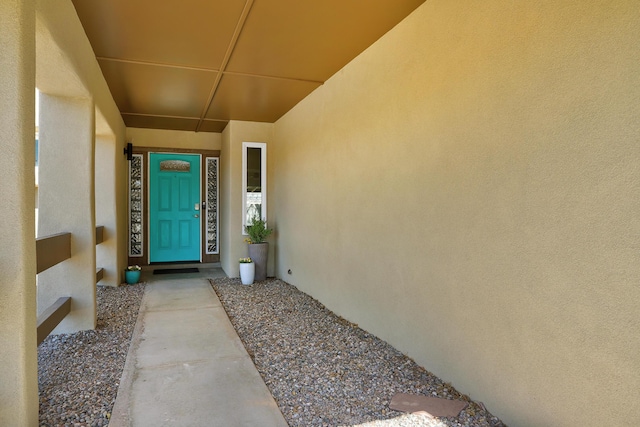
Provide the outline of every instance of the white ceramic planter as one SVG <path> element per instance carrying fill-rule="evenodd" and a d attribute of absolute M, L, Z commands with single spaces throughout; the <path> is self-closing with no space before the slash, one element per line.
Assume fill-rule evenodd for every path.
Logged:
<path fill-rule="evenodd" d="M 255 275 L 255 265 L 252 261 L 251 263 L 240 263 L 240 276 L 242 284 L 249 285 L 253 284 Z"/>

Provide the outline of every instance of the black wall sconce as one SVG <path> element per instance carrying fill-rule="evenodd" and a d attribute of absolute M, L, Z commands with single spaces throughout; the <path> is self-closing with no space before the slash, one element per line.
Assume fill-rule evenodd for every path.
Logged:
<path fill-rule="evenodd" d="M 132 143 L 130 142 L 126 144 L 126 146 L 123 151 L 126 156 L 128 161 L 132 161 L 133 151 Z"/>

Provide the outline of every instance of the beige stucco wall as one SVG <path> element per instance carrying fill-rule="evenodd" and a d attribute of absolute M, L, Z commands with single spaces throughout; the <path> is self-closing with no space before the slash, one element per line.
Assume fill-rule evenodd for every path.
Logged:
<path fill-rule="evenodd" d="M 36 5 L 37 65 L 36 76 L 37 86 L 40 91 L 49 94 L 70 97 L 91 97 L 96 107 L 96 135 L 115 135 L 119 145 L 123 143 L 125 127 L 117 107 L 110 92 L 71 0 L 37 0 Z"/>
<path fill-rule="evenodd" d="M 474 399 L 481 401 L 511 426 L 554 426 L 637 425 L 640 420 L 640 262 L 640 16 L 637 1 L 546 1 L 528 2 L 432 0 L 428 2 L 274 124 L 275 192 L 271 200 L 278 215 L 278 275 L 319 299 L 333 310 L 384 339 Z"/>
<path fill-rule="evenodd" d="M 95 179 L 95 107 L 90 99 L 72 98 L 40 94 L 40 133 L 38 238 L 64 232 L 71 232 L 71 258 L 38 274 L 38 314 L 42 313 L 60 297 L 71 297 L 71 311 L 52 332 L 57 333 L 71 333 L 81 330 L 94 329 L 97 321 L 96 302 Z"/>
<path fill-rule="evenodd" d="M 111 138 L 104 136 L 96 137 L 95 144 L 95 219 L 96 226 L 104 226 L 103 235 L 104 241 L 96 246 L 96 268 L 102 268 L 104 273 L 103 277 L 99 284 L 103 286 L 118 286 L 122 281 L 122 275 L 117 263 L 118 257 L 117 221 L 118 213 L 117 209 L 116 174 L 115 166 L 118 157 L 123 157 L 122 153 L 117 153 L 115 141 Z"/>
<path fill-rule="evenodd" d="M 231 149 L 231 128 L 228 124 L 221 134 L 221 151 L 219 169 L 219 223 L 220 221 L 219 234 L 220 262 L 223 269 L 229 276 L 232 272 L 231 254 L 227 254 L 231 249 L 230 229 L 234 226 L 231 223 L 234 217 L 232 212 L 231 199 L 233 191 L 242 191 L 234 187 L 234 183 L 231 178 L 232 173 L 231 164 L 235 154 Z"/>
<path fill-rule="evenodd" d="M 238 259 L 248 256 L 248 248 L 244 240 L 247 236 L 242 234 L 242 142 L 263 142 L 267 144 L 267 221 L 269 227 L 275 228 L 275 208 L 271 205 L 274 193 L 273 180 L 274 166 L 270 154 L 273 147 L 273 124 L 256 122 L 230 121 L 222 134 L 222 146 L 220 164 L 220 248 L 220 260 L 222 268 L 229 277 L 239 277 L 239 271 Z M 268 276 L 275 276 L 275 235 L 267 240 L 270 244 L 267 271 Z"/>
<path fill-rule="evenodd" d="M 110 237 L 115 237 L 117 240 L 116 244 L 118 257 L 116 268 L 118 276 L 117 283 L 123 283 L 124 279 L 124 270 L 128 263 L 128 248 L 129 230 L 128 205 L 129 201 L 128 188 L 129 183 L 128 178 L 128 162 L 122 151 L 126 143 L 123 128 L 123 136 L 115 140 L 115 186 L 116 192 L 115 196 L 116 204 L 116 235 Z"/>
<path fill-rule="evenodd" d="M 126 250 L 128 227 L 126 212 L 126 180 L 127 164 L 124 155 L 118 156 L 125 144 L 125 127 L 117 107 L 110 92 L 71 0 L 36 0 L 36 85 L 41 92 L 50 95 L 91 99 L 95 107 L 95 134 L 112 141 L 116 156 L 107 160 L 108 164 L 99 165 L 108 175 L 100 172 L 96 178 L 98 185 L 116 188 L 116 205 L 115 216 L 108 219 L 116 227 L 113 234 L 109 237 L 118 249 L 114 270 L 120 272 L 125 268 L 127 261 L 127 254 Z"/>
<path fill-rule="evenodd" d="M 122 206 L 126 206 L 126 181 L 121 177 L 126 171 L 126 160 L 123 155 L 117 156 L 125 143 L 125 127 L 73 5 L 70 0 L 49 1 L 37 0 L 36 5 L 36 85 L 46 98 L 88 103 L 90 110 L 80 117 L 70 117 L 71 110 L 60 112 L 60 118 L 41 125 L 41 133 L 48 141 L 40 160 L 43 165 L 57 163 L 46 178 L 41 174 L 39 197 L 51 200 L 46 213 L 41 209 L 38 221 L 51 225 L 39 230 L 41 235 L 70 230 L 77 224 L 95 224 L 95 207 L 93 203 L 94 181 L 99 188 L 107 188 L 116 195 L 110 200 L 116 209 L 99 209 L 98 218 L 109 226 L 107 246 L 100 248 L 101 262 L 107 269 L 107 282 L 117 284 L 119 275 L 126 265 L 127 222 L 126 211 Z M 76 280 L 72 310 L 76 311 L 81 305 L 89 318 L 73 320 L 73 326 L 65 327 L 65 331 L 90 328 L 95 324 L 95 249 L 91 247 L 90 237 L 94 232 L 84 229 L 72 238 L 72 253 L 82 246 L 82 254 L 57 267 L 58 271 L 69 268 L 86 270 L 82 281 Z M 83 206 L 81 210 L 76 209 L 70 214 L 63 209 L 50 208 L 67 196 L 70 186 L 86 195 L 91 194 L 90 207 Z M 48 300 L 67 292 L 61 281 L 46 279 L 55 271 L 46 271 L 39 277 L 50 284 L 41 288 L 39 299 L 43 310 Z M 109 165 L 96 171 L 94 167 L 94 138 L 109 143 L 110 160 L 104 159 Z M 65 121 L 70 121 L 68 129 L 82 129 L 82 137 L 68 148 L 69 141 L 63 135 L 66 130 L 60 128 Z M 68 169 L 69 163 L 79 165 L 77 156 L 89 162 L 88 169 L 78 176 L 72 177 L 80 168 Z M 71 221 L 71 228 L 66 226 L 70 217 L 77 217 L 79 221 Z M 90 190 L 82 190 L 83 182 L 88 183 Z M 72 132 L 70 137 L 75 138 L 80 132 Z M 68 186 L 69 179 L 78 184 Z M 74 316 L 70 316 L 64 323 L 69 323 Z M 98 208 L 104 207 L 99 199 Z"/>
<path fill-rule="evenodd" d="M 133 146 L 148 147 L 172 148 L 206 150 L 220 150 L 222 145 L 222 134 L 209 132 L 192 132 L 186 131 L 168 130 L 137 128 L 126 128 L 127 141 L 132 142 Z"/>
<path fill-rule="evenodd" d="M 33 140 L 35 129 L 34 121 L 35 39 L 35 9 L 33 0 L 0 1 L 0 128 L 0 194 L 2 199 L 0 209 L 0 426 L 36 426 L 38 422 L 38 392 L 37 373 L 35 268 L 36 264 L 35 241 L 34 195 L 35 181 L 34 173 L 35 151 Z"/>
<path fill-rule="evenodd" d="M 0 249 L 0 346 L 2 353 L 2 362 L 0 370 L 0 425 L 35 426 L 38 422 L 38 406 L 36 320 L 35 187 L 34 176 L 35 152 L 34 146 L 35 86 L 52 97 L 66 98 L 71 103 L 85 103 L 83 123 L 72 123 L 82 128 L 85 145 L 70 147 L 70 151 L 80 150 L 86 155 L 80 160 L 91 164 L 77 186 L 64 184 L 59 190 L 71 195 L 68 190 L 72 188 L 91 201 L 91 206 L 82 206 L 82 222 L 93 222 L 93 134 L 108 135 L 118 144 L 124 143 L 124 125 L 99 68 L 70 0 L 1 0 L 0 5 L 0 120 L 1 125 L 0 144 L 3 154 L 0 158 L 0 192 L 4 200 L 0 206 L 2 245 Z M 75 158 L 69 158 L 62 162 L 62 168 L 73 166 Z M 88 290 L 95 293 L 95 269 Z M 115 164 L 117 170 L 122 170 L 123 160 Z M 91 191 L 83 191 L 85 183 L 91 187 Z M 59 151 L 63 153 L 69 148 L 60 146 Z M 73 215 L 80 214 L 70 205 Z M 64 120 L 56 125 L 62 127 Z"/>

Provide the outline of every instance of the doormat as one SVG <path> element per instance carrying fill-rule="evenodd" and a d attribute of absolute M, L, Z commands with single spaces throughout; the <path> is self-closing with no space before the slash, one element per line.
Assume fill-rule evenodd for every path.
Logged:
<path fill-rule="evenodd" d="M 467 407 L 468 403 L 464 401 L 438 398 L 419 395 L 414 395 L 398 393 L 392 399 L 389 405 L 390 409 L 403 412 L 418 413 L 422 413 L 434 417 L 457 417 L 462 410 Z"/>
<path fill-rule="evenodd" d="M 153 270 L 153 275 L 170 274 L 193 273 L 195 273 L 199 272 L 199 268 L 178 268 L 176 269 L 159 269 Z"/>

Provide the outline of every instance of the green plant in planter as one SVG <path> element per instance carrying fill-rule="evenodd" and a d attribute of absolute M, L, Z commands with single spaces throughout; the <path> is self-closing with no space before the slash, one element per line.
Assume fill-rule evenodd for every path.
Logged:
<path fill-rule="evenodd" d="M 273 229 L 267 228 L 266 222 L 262 219 L 258 217 L 254 217 L 251 223 L 245 226 L 245 230 L 249 237 L 248 239 L 248 243 L 252 244 L 265 242 L 266 238 L 273 232 Z"/>
<path fill-rule="evenodd" d="M 132 265 L 134 266 L 128 266 L 126 270 L 125 271 L 125 282 L 128 284 L 133 284 L 137 283 L 140 279 L 141 273 L 141 267 L 137 265 Z"/>

